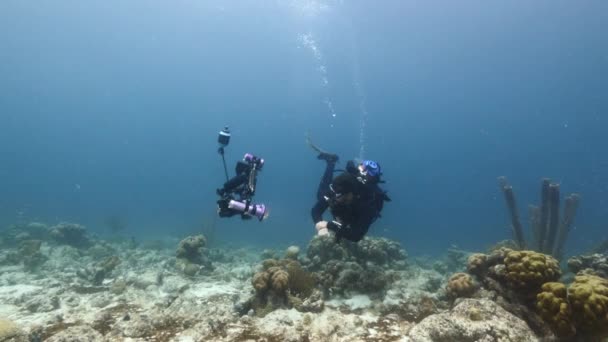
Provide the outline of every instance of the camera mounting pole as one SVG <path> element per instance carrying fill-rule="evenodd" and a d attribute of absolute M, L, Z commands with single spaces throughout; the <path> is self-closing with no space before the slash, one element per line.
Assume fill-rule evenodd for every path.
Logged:
<path fill-rule="evenodd" d="M 224 169 L 227 183 L 229 179 L 224 153 L 224 148 L 229 144 L 231 135 L 228 126 L 225 126 L 224 129 L 219 132 L 218 137 L 218 144 L 219 142 L 220 146 L 218 149 L 218 153 L 221 155 Z"/>

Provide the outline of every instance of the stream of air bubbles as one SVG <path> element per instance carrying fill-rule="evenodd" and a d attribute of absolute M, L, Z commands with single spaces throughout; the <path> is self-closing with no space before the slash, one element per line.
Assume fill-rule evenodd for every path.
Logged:
<path fill-rule="evenodd" d="M 351 70 L 354 93 L 358 102 L 359 140 L 359 159 L 364 159 L 366 153 L 367 139 L 367 128 L 369 113 L 367 107 L 365 92 L 363 82 L 361 75 L 361 69 L 358 56 L 358 46 L 355 32 L 349 19 L 346 34 L 350 50 L 351 62 Z M 324 56 L 320 49 L 315 36 L 310 29 L 308 32 L 299 34 L 298 39 L 299 44 L 310 51 L 315 61 L 324 95 L 323 101 L 332 120 L 330 126 L 334 127 L 335 121 L 337 114 L 330 95 L 328 72 Z M 332 9 L 332 5 L 343 3 L 340 1 L 296 1 L 291 1 L 291 6 L 297 9 L 300 14 L 315 17 Z"/>

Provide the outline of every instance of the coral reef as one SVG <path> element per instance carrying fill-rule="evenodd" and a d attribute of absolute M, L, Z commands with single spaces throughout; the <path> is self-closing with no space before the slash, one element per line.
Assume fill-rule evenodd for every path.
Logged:
<path fill-rule="evenodd" d="M 300 311 L 311 311 L 322 310 L 323 306 L 323 301 L 320 292 L 315 291 L 316 281 L 313 275 L 301 268 L 300 264 L 296 261 L 292 259 L 283 259 L 281 260 L 269 259 L 262 262 L 262 269 L 253 275 L 251 282 L 256 294 L 245 305 L 245 309 L 252 309 L 259 316 L 263 316 L 274 310 L 281 308 L 289 308 L 293 307 Z"/>
<path fill-rule="evenodd" d="M 564 337 L 572 337 L 577 332 L 572 321 L 572 314 L 571 307 L 568 301 L 567 294 L 567 290 L 564 284 L 556 282 L 543 283 L 542 292 L 537 295 L 537 301 L 536 306 L 541 316 L 552 328 L 555 332 L 557 336 Z"/>
<path fill-rule="evenodd" d="M 405 261 L 407 257 L 406 253 L 401 247 L 399 243 L 385 238 L 367 237 L 357 243 L 346 241 L 337 244 L 331 237 L 323 236 L 315 236 L 310 242 L 307 251 L 307 255 L 311 262 L 312 267 L 320 268 L 324 264 L 330 260 L 351 261 L 362 263 L 370 262 L 385 268 L 402 269 L 406 267 Z"/>
<path fill-rule="evenodd" d="M 445 273 L 452 272 L 452 273 L 463 272 L 467 264 L 467 260 L 471 253 L 458 248 L 455 246 L 451 246 L 447 251 L 445 262 L 441 263 L 445 265 Z"/>
<path fill-rule="evenodd" d="M 49 229 L 47 225 L 43 223 L 37 222 L 29 222 L 31 223 L 17 224 L 9 226 L 7 230 L 2 233 L 4 243 L 8 245 L 15 245 L 25 240 L 49 240 Z"/>
<path fill-rule="evenodd" d="M 472 274 L 482 274 L 486 269 L 487 264 L 488 260 L 488 256 L 482 253 L 475 253 L 470 255 L 467 261 L 467 271 L 471 273 Z"/>
<path fill-rule="evenodd" d="M 47 257 L 40 252 L 40 249 L 42 242 L 41 240 L 23 240 L 19 243 L 19 247 L 17 251 L 8 253 L 5 256 L 4 260 L 0 261 L 0 264 L 5 264 L 14 265 L 23 264 L 25 270 L 34 271 L 48 259 Z"/>
<path fill-rule="evenodd" d="M 40 248 L 42 244 L 42 240 L 26 240 L 21 243 L 18 253 L 23 261 L 24 269 L 30 270 L 34 270 L 44 263 L 48 258 L 40 252 Z"/>
<path fill-rule="evenodd" d="M 501 248 L 488 255 L 477 253 L 471 255 L 468 260 L 467 268 L 470 273 L 477 276 L 482 283 L 486 281 L 488 277 L 503 283 L 509 288 L 518 292 L 522 295 L 536 295 L 543 283 L 557 281 L 561 275 L 561 271 L 559 267 L 559 263 L 551 256 L 529 250 L 517 251 L 506 248 Z"/>
<path fill-rule="evenodd" d="M 211 270 L 213 267 L 211 262 L 206 253 L 209 252 L 204 248 L 206 245 L 206 238 L 202 235 L 196 235 L 187 237 L 180 241 L 176 252 L 177 266 L 183 273 L 189 276 L 194 276 L 202 270 Z"/>
<path fill-rule="evenodd" d="M 538 294 L 536 305 L 541 315 L 550 325 L 557 336 L 564 338 L 576 337 L 580 340 L 598 340 L 608 337 L 608 280 L 594 275 L 578 275 L 567 290 L 564 284 L 555 282 L 544 284 L 542 288 L 543 292 Z"/>
<path fill-rule="evenodd" d="M 465 273 L 455 273 L 448 281 L 446 287 L 446 291 L 448 295 L 452 298 L 468 297 L 474 293 L 477 287 L 472 277 Z"/>
<path fill-rule="evenodd" d="M 478 298 L 486 298 L 491 299 L 506 310 L 525 320 L 538 336 L 548 336 L 552 333 L 547 325 L 535 310 L 534 301 L 544 283 L 558 280 L 561 273 L 558 263 L 553 257 L 532 251 L 517 251 L 506 248 L 499 248 L 488 254 L 472 254 L 469 258 L 467 268 L 481 286 L 471 297 Z"/>
<path fill-rule="evenodd" d="M 560 185 L 556 183 L 552 183 L 550 179 L 544 178 L 541 183 L 541 203 L 539 207 L 534 206 L 530 206 L 530 219 L 534 240 L 532 244 L 527 245 L 525 239 L 521 222 L 519 216 L 513 188 L 508 183 L 506 177 L 499 177 L 498 180 L 500 187 L 504 195 L 511 221 L 511 225 L 514 239 L 519 250 L 528 248 L 540 252 L 554 256 L 556 258 L 561 259 L 566 241 L 574 222 L 574 218 L 580 202 L 580 195 L 575 193 L 566 196 L 564 206 L 562 219 L 560 221 Z"/>
<path fill-rule="evenodd" d="M 575 256 L 570 258 L 567 263 L 569 270 L 575 274 L 582 272 L 594 274 L 604 278 L 608 278 L 608 255 L 604 254 L 600 254 L 596 253 L 597 254 Z"/>
<path fill-rule="evenodd" d="M 297 260 L 300 252 L 300 248 L 297 246 L 293 245 L 288 247 L 285 252 L 285 258 L 290 259 Z"/>
<path fill-rule="evenodd" d="M 504 261 L 506 269 L 505 278 L 510 287 L 530 291 L 536 293 L 544 283 L 558 280 L 561 275 L 561 271 L 558 262 L 553 257 L 540 253 L 532 251 L 508 251 L 505 256 Z"/>
<path fill-rule="evenodd" d="M 608 280 L 591 274 L 582 274 L 592 266 L 602 265 L 604 260 L 601 255 L 577 257 L 570 260 L 569 264 L 572 271 L 582 271 L 570 286 L 558 282 L 561 272 L 557 260 L 551 256 L 529 250 L 519 251 L 501 248 L 488 255 L 474 254 L 469 257 L 468 271 L 475 276 L 483 287 L 472 296 L 477 297 L 490 298 L 506 310 L 525 320 L 538 336 L 548 338 L 551 334 L 546 328 L 547 324 L 555 336 L 565 339 L 594 340 L 608 336 Z M 455 281 L 465 276 L 454 277 Z"/>
<path fill-rule="evenodd" d="M 190 236 L 180 241 L 176 253 L 176 257 L 184 259 L 192 263 L 201 264 L 203 257 L 201 250 L 206 245 L 206 241 L 203 235 L 197 235 L 195 236 Z"/>
<path fill-rule="evenodd" d="M 608 337 L 608 279 L 590 275 L 576 276 L 575 281 L 570 286 L 568 290 L 568 298 L 571 304 L 573 316 L 577 326 L 583 332 L 595 337 Z"/>
<path fill-rule="evenodd" d="M 52 239 L 59 244 L 65 244 L 73 247 L 80 248 L 86 248 L 91 245 L 91 241 L 87 235 L 86 228 L 80 224 L 65 222 L 63 222 L 49 228 L 50 229 L 49 234 Z"/>
<path fill-rule="evenodd" d="M 94 285 L 101 285 L 105 278 L 109 277 L 111 273 L 121 262 L 118 256 L 111 256 L 100 262 L 95 264 L 91 267 L 82 269 L 77 272 L 77 275 L 86 280 L 90 282 Z"/>
<path fill-rule="evenodd" d="M 271 257 L 260 262 L 260 250 L 253 248 L 207 248 L 204 238 L 195 236 L 182 240 L 168 238 L 165 247 L 151 248 L 121 240 L 106 241 L 95 239 L 89 248 L 52 243 L 48 228 L 44 228 L 47 233 L 46 239 L 34 239 L 35 235 L 3 231 L 5 243 L 0 251 L 0 260 L 12 254 L 18 263 L 0 263 L 0 301 L 3 313 L 20 327 L 24 341 L 54 341 L 83 339 L 113 341 L 123 340 L 144 341 L 248 341 L 442 341 L 477 340 L 483 341 L 552 339 L 551 327 L 557 336 L 569 336 L 569 321 L 575 329 L 574 338 L 592 342 L 604 336 L 606 280 L 581 274 L 568 291 L 565 285 L 553 282 L 559 275 L 555 260 L 549 256 L 529 251 L 520 251 L 499 246 L 487 254 L 470 254 L 453 246 L 441 260 L 428 257 L 409 260 L 398 244 L 387 239 L 367 238 L 355 244 L 316 237 L 310 243 L 305 253 L 295 253 L 294 248 L 267 253 Z M 31 273 L 21 266 L 21 255 L 35 255 L 39 253 L 47 259 Z M 587 268 L 595 262 L 585 259 L 579 263 Z M 452 274 L 463 270 L 466 257 L 468 273 Z M 212 262 L 214 267 L 206 268 L 204 264 Z"/>
<path fill-rule="evenodd" d="M 327 296 L 335 294 L 345 295 L 349 293 L 362 293 L 382 297 L 392 282 L 398 278 L 395 271 L 405 269 L 407 255 L 397 242 L 382 238 L 374 238 L 366 237 L 358 243 L 352 243 L 347 241 L 337 244 L 332 238 L 325 236 L 317 236 L 310 241 L 307 252 L 308 259 L 303 261 L 304 266 L 309 270 L 316 273 L 322 288 Z"/>
<path fill-rule="evenodd" d="M 280 258 L 279 254 L 275 251 L 271 249 L 264 249 L 260 255 L 261 260 L 272 259 L 280 259 Z"/>

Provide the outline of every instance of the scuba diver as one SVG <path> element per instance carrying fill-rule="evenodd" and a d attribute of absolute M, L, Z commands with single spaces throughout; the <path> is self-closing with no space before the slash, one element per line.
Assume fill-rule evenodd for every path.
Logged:
<path fill-rule="evenodd" d="M 264 204 L 253 204 L 252 200 L 255 193 L 257 181 L 257 173 L 262 170 L 264 163 L 264 159 L 257 157 L 250 153 L 246 153 L 241 161 L 237 162 L 235 169 L 236 174 L 233 178 L 229 179 L 224 156 L 224 148 L 228 145 L 230 138 L 230 133 L 227 126 L 219 134 L 218 139 L 219 147 L 218 152 L 222 157 L 225 172 L 227 181 L 223 185 L 223 187 L 216 190 L 216 192 L 221 198 L 217 201 L 218 207 L 218 213 L 220 217 L 231 217 L 238 214 L 245 220 L 256 216 L 260 222 L 268 217 L 268 210 Z"/>
<path fill-rule="evenodd" d="M 318 235 L 328 235 L 331 230 L 335 235 L 336 242 L 339 242 L 342 238 L 356 242 L 364 237 L 372 223 L 379 217 L 385 201 L 392 201 L 383 190 L 377 184 L 382 183 L 381 178 L 382 172 L 379 164 L 370 160 L 366 160 L 356 165 L 354 161 L 348 161 L 346 168 L 342 173 L 334 178 L 335 166 L 338 161 L 339 156 L 324 151 L 313 144 L 307 139 L 309 145 L 319 154 L 317 158 L 326 162 L 326 167 L 320 182 L 317 193 L 317 201 L 311 211 L 312 216 Z M 322 216 L 328 207 L 334 218 L 332 221 L 325 221 Z"/>

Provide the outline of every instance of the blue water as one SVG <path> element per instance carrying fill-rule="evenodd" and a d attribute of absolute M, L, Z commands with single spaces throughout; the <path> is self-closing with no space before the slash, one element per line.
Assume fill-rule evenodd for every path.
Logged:
<path fill-rule="evenodd" d="M 506 175 L 514 187 L 525 224 L 528 204 L 538 202 L 539 180 L 543 175 L 561 183 L 563 192 L 581 192 L 582 202 L 568 247 L 574 253 L 607 236 L 608 112 L 608 2 L 604 1 L 382 1 L 38 1 L 4 0 L 0 4 L 0 225 L 24 221 L 76 221 L 101 234 L 108 234 L 103 220 L 116 214 L 128 222 L 128 233 L 139 238 L 181 236 L 199 231 L 202 224 L 215 226 L 218 241 L 238 245 L 282 246 L 291 243 L 305 244 L 315 231 L 309 213 L 323 166 L 304 142 L 308 130 L 319 145 L 340 154 L 342 160 L 361 156 L 379 161 L 384 169 L 387 190 L 393 199 L 369 234 L 397 238 L 412 254 L 440 253 L 453 244 L 469 249 L 480 249 L 509 236 L 508 220 L 495 177 Z M 233 139 L 226 152 L 230 171 L 246 151 L 265 157 L 267 163 L 259 179 L 256 198 L 271 207 L 271 218 L 263 223 L 215 218 L 215 189 L 225 180 L 216 142 L 217 131 L 227 124 L 233 129 Z"/>

